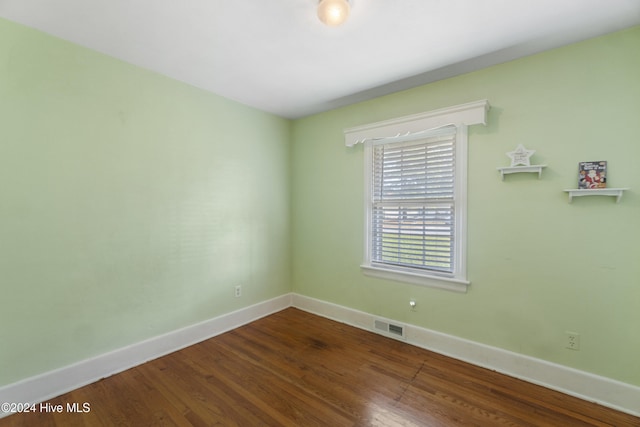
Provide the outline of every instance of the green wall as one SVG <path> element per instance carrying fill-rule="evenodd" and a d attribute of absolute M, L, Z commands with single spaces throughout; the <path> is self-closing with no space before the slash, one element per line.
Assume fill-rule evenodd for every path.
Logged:
<path fill-rule="evenodd" d="M 226 313 L 291 291 L 639 385 L 640 340 L 636 339 L 640 316 L 640 224 L 640 169 L 636 164 L 640 154 L 640 27 L 292 122 L 267 114 L 24 27 L 0 19 L 0 346 L 1 386 Z M 342 132 L 344 128 L 486 98 L 492 104 L 488 126 L 469 129 L 469 293 L 461 294 L 365 277 L 361 274 L 363 217 L 363 147 L 345 148 Z M 631 188 L 618 206 L 612 198 L 582 198 L 569 205 L 563 189 L 575 187 L 578 161 L 609 160 L 609 186 Z M 505 153 L 520 144 L 537 151 L 532 162 L 548 164 L 540 181 L 532 174 L 511 175 L 501 182 L 496 167 L 509 165 Z M 581 351 L 564 349 L 565 330 L 581 333 Z M 243 285 L 243 298 L 233 298 L 233 286 Z M 410 297 L 418 301 L 416 313 L 407 308 Z"/>
<path fill-rule="evenodd" d="M 290 122 L 21 26 L 0 19 L 0 291 L 0 382 L 1 386 L 290 292 L 289 239 L 289 160 Z M 235 285 L 243 285 L 243 297 L 233 298 Z"/>
<path fill-rule="evenodd" d="M 295 121 L 292 132 L 292 276 L 294 292 L 583 370 L 640 386 L 640 341 L 637 336 L 640 319 L 640 166 L 640 26 L 629 30 L 568 46 L 406 91 Z M 468 259 L 469 292 L 462 294 L 365 277 L 358 268 L 363 258 L 363 148 L 345 148 L 342 129 L 354 126 L 487 98 L 492 105 L 488 126 L 473 126 L 469 134 Z M 570 205 L 564 189 L 577 187 L 577 162 L 606 159 L 609 163 L 608 186 L 630 188 L 619 205 L 610 197 L 578 198 Z M 536 151 L 531 162 L 548 165 L 539 181 L 534 174 L 509 175 L 502 182 L 496 168 L 510 165 L 506 153 L 520 144 Z M 581 351 L 564 349 L 565 330 L 581 333 Z M 409 298 L 417 299 L 417 312 L 409 311 Z"/>

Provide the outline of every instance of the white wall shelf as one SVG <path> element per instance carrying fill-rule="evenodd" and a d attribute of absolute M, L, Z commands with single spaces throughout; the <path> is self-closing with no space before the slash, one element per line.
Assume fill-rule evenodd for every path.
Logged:
<path fill-rule="evenodd" d="M 540 179 L 542 173 L 542 169 L 548 165 L 532 165 L 530 166 L 521 166 L 503 167 L 497 168 L 501 174 L 501 178 L 503 181 L 506 174 L 521 173 L 538 173 L 538 179 Z"/>
<path fill-rule="evenodd" d="M 629 189 L 627 188 L 605 188 L 603 189 L 565 189 L 564 191 L 569 193 L 569 203 L 572 203 L 573 197 L 586 196 L 611 196 L 616 197 L 616 203 L 619 203 L 624 191 Z"/>

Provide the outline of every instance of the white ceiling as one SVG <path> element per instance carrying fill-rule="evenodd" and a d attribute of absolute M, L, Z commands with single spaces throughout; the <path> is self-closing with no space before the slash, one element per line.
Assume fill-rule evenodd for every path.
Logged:
<path fill-rule="evenodd" d="M 584 39 L 640 24 L 640 0 L 352 0 L 352 15 L 342 27 L 332 28 L 322 25 L 316 17 L 317 0 L 0 0 L 0 16 L 257 108 L 288 118 L 296 118 L 397 91 Z"/>

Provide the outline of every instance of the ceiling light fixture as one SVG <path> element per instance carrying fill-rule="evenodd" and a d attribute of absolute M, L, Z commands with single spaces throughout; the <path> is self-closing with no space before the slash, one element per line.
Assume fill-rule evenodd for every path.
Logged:
<path fill-rule="evenodd" d="M 338 26 L 344 22 L 348 17 L 350 10 L 350 4 L 349 0 L 319 0 L 317 12 L 319 19 L 325 24 L 333 27 Z"/>

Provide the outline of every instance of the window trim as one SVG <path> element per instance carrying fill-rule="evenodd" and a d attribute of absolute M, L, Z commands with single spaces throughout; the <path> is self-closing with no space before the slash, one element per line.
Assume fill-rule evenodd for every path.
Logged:
<path fill-rule="evenodd" d="M 466 251 L 467 229 L 466 225 L 467 201 L 467 153 L 468 139 L 467 126 L 477 124 L 486 124 L 487 113 L 490 108 L 487 99 L 474 102 L 357 127 L 345 130 L 345 145 L 351 147 L 359 143 L 364 143 L 365 179 L 365 224 L 364 261 L 360 266 L 364 275 L 385 279 L 459 292 L 466 292 L 470 282 L 467 278 L 466 263 Z M 376 263 L 370 260 L 372 171 L 373 161 L 372 142 L 380 143 L 404 141 L 423 138 L 428 135 L 431 130 L 451 124 L 456 125 L 456 176 L 455 191 L 456 221 L 455 269 L 452 275 Z"/>
<path fill-rule="evenodd" d="M 477 124 L 487 125 L 487 114 L 490 108 L 487 99 L 421 113 L 363 125 L 345 129 L 344 134 L 346 147 L 352 147 L 359 143 L 386 138 L 396 138 L 400 135 L 404 136 L 433 129 L 451 124 L 456 124 L 469 126 Z"/>

